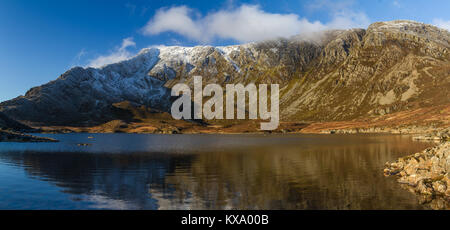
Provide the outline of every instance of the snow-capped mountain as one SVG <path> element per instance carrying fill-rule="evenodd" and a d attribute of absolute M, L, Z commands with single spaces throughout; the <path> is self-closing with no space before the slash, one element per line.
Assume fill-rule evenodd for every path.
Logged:
<path fill-rule="evenodd" d="M 231 83 L 279 83 L 281 90 L 281 114 L 283 120 L 344 120 L 364 116 L 376 116 L 418 107 L 444 105 L 450 103 L 449 91 L 450 87 L 450 59 L 449 52 L 450 32 L 425 24 L 408 21 L 393 21 L 372 24 L 368 29 L 357 29 L 325 32 L 299 37 L 224 47 L 201 46 L 193 47 L 153 47 L 144 49 L 131 59 L 97 68 L 85 68 L 77 67 L 69 70 L 54 81 L 31 89 L 25 95 L 0 104 L 0 110 L 12 117 L 24 122 L 48 125 L 62 124 L 66 125 L 95 124 L 114 119 L 112 103 L 125 101 L 166 111 L 170 108 L 170 87 L 179 82 L 192 83 L 192 76 L 201 75 L 206 83 L 215 83 L 223 85 Z"/>

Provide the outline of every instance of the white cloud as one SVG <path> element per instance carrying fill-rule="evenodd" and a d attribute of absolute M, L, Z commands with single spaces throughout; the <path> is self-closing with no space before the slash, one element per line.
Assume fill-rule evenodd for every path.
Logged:
<path fill-rule="evenodd" d="M 330 22 L 326 23 L 327 29 L 338 29 L 361 28 L 365 28 L 369 26 L 371 22 L 368 17 L 365 13 L 360 11 L 356 11 L 357 8 L 355 0 L 342 0 L 338 1 L 332 0 L 314 0 L 305 7 L 311 11 L 325 11 L 330 15 L 332 19 Z"/>
<path fill-rule="evenodd" d="M 433 22 L 434 26 L 435 24 L 436 26 L 450 31 L 450 20 L 446 21 L 442 19 L 434 19 Z"/>
<path fill-rule="evenodd" d="M 134 42 L 132 37 L 128 37 L 130 38 L 123 39 L 121 47 L 120 46 L 119 50 L 124 50 L 129 47 L 133 46 L 134 48 L 136 45 L 136 43 Z"/>
<path fill-rule="evenodd" d="M 333 20 L 327 24 L 327 28 L 330 29 L 340 29 L 359 28 L 365 28 L 369 26 L 370 25 L 370 21 L 366 14 L 361 12 L 357 12 L 342 10 L 344 11 L 339 11 L 334 13 L 333 16 Z"/>
<path fill-rule="evenodd" d="M 187 37 L 193 38 L 201 41 L 202 36 L 201 25 L 197 25 L 201 22 L 196 22 L 190 17 L 192 10 L 185 6 L 180 6 L 178 7 L 173 7 L 169 9 L 163 8 L 157 11 L 157 12 L 151 21 L 146 25 L 144 29 L 144 33 L 148 35 L 155 35 L 160 33 L 169 31 L 173 31 Z"/>
<path fill-rule="evenodd" d="M 136 46 L 136 43 L 132 40 L 134 39 L 130 37 L 130 38 L 123 39 L 121 46 L 116 48 L 113 52 L 108 55 L 102 56 L 100 56 L 94 59 L 89 62 L 88 66 L 96 68 L 104 66 L 108 64 L 115 63 L 132 58 L 133 54 L 127 50 L 127 48 Z"/>
<path fill-rule="evenodd" d="M 201 34 L 206 34 L 208 39 L 215 37 L 224 38 L 229 38 L 244 42 L 263 40 L 278 37 L 287 37 L 306 32 L 310 32 L 324 29 L 324 26 L 319 22 L 310 22 L 305 19 L 300 19 L 296 14 L 273 14 L 264 12 L 257 6 L 244 5 L 234 10 L 226 11 L 220 11 L 209 15 L 204 18 L 203 27 L 204 32 Z"/>
<path fill-rule="evenodd" d="M 242 42 L 247 42 L 264 40 L 279 37 L 288 37 L 299 34 L 303 34 L 328 29 L 343 29 L 368 26 L 369 20 L 366 14 L 344 9 L 332 12 L 332 20 L 326 23 L 315 21 L 310 21 L 295 14 L 277 14 L 265 12 L 257 5 L 242 5 L 237 8 L 229 8 L 207 14 L 206 16 L 194 15 L 194 10 L 184 6 L 178 6 L 170 8 L 161 8 L 143 29 L 144 34 L 149 35 L 156 35 L 165 32 L 173 32 L 194 40 L 202 42 L 208 42 L 215 38 L 226 39 L 233 39 Z"/>
<path fill-rule="evenodd" d="M 87 55 L 87 53 L 85 49 L 84 48 L 80 50 L 75 56 L 72 60 L 69 66 L 67 67 L 69 68 L 76 67 L 74 66 L 78 66 L 82 65 L 80 63 L 83 57 Z"/>
<path fill-rule="evenodd" d="M 400 8 L 401 6 L 400 2 L 398 0 L 394 0 L 392 4 L 396 7 Z"/>
<path fill-rule="evenodd" d="M 80 51 L 76 56 L 75 59 L 78 61 L 80 61 L 82 57 L 86 55 L 87 53 L 84 48 L 81 50 Z"/>

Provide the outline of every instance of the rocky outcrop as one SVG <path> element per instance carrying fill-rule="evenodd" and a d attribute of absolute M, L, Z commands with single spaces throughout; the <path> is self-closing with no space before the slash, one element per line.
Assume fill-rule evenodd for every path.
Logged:
<path fill-rule="evenodd" d="M 448 129 L 438 130 L 440 129 L 434 130 L 434 131 L 427 134 L 415 136 L 415 137 L 412 138 L 416 140 L 433 141 L 442 141 L 440 142 L 450 141 L 450 128 L 446 128 Z"/>
<path fill-rule="evenodd" d="M 45 138 L 28 135 L 21 133 L 24 132 L 34 132 L 39 131 L 30 127 L 14 120 L 10 118 L 4 114 L 0 112 L 0 142 L 56 142 L 58 141 L 50 138 Z"/>
<path fill-rule="evenodd" d="M 4 131 L 0 130 L 0 142 L 58 142 L 57 140 L 50 138 L 40 137 L 29 135 L 24 134 L 10 131 Z"/>
<path fill-rule="evenodd" d="M 6 130 L 25 131 L 31 131 L 34 129 L 30 127 L 14 120 L 10 118 L 3 113 L 0 112 L 0 130 Z"/>
<path fill-rule="evenodd" d="M 393 163 L 386 163 L 386 168 L 384 172 L 386 176 L 397 176 L 399 183 L 406 185 L 413 191 L 424 196 L 428 196 L 431 200 L 436 199 L 442 199 L 449 203 L 450 201 L 450 142 L 445 142 L 435 147 L 427 149 L 421 153 L 417 153 L 411 156 L 401 158 L 397 161 Z M 450 207 L 450 203 L 447 204 L 448 207 Z"/>
<path fill-rule="evenodd" d="M 328 130 L 324 130 L 320 133 L 327 134 L 368 134 L 378 133 L 401 134 L 421 134 L 413 136 L 413 140 L 428 141 L 439 141 L 437 142 L 449 140 L 450 134 L 449 129 L 438 128 L 430 127 L 416 127 L 412 126 L 410 127 L 399 128 L 395 127 L 392 128 L 388 127 L 381 127 L 359 128 L 353 128 L 349 129 L 343 128 Z"/>
<path fill-rule="evenodd" d="M 450 32 L 430 25 L 409 21 L 376 22 L 367 29 L 359 29 L 328 31 L 304 37 L 296 37 L 241 45 L 222 47 L 201 46 L 195 47 L 155 47 L 144 49 L 135 57 L 129 60 L 97 68 L 74 68 L 63 74 L 56 80 L 28 91 L 26 95 L 0 104 L 0 111 L 20 121 L 46 126 L 56 125 L 93 126 L 120 119 L 114 113 L 114 104 L 123 101 L 157 109 L 163 112 L 168 112 L 171 104 L 170 88 L 178 82 L 193 84 L 193 76 L 199 75 L 203 76 L 204 83 L 214 83 L 222 85 L 233 83 L 280 83 L 280 106 L 281 120 L 289 122 L 306 121 L 345 121 L 362 118 L 376 119 L 377 117 L 421 108 L 450 106 L 450 57 L 449 50 Z M 429 120 L 414 115 L 415 120 Z"/>

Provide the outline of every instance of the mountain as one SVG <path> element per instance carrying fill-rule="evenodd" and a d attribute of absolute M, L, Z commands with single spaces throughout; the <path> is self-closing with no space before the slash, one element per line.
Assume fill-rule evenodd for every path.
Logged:
<path fill-rule="evenodd" d="M 203 75 L 204 84 L 215 83 L 222 85 L 237 83 L 280 83 L 280 106 L 281 120 L 285 122 L 337 122 L 358 120 L 383 121 L 408 119 L 403 123 L 412 124 L 426 122 L 435 125 L 449 125 L 450 115 L 450 32 L 433 26 L 411 21 L 375 22 L 366 29 L 336 30 L 262 42 L 223 47 L 202 46 L 192 47 L 155 47 L 144 49 L 132 59 L 98 68 L 84 68 L 78 67 L 71 69 L 52 82 L 30 89 L 25 95 L 0 104 L 0 111 L 27 124 L 45 126 L 62 125 L 69 126 L 93 126 L 121 118 L 114 104 L 127 101 L 136 107 L 143 106 L 163 113 L 169 111 L 171 103 L 170 88 L 180 82 L 192 84 L 193 76 Z M 425 109 L 430 116 L 419 116 Z"/>

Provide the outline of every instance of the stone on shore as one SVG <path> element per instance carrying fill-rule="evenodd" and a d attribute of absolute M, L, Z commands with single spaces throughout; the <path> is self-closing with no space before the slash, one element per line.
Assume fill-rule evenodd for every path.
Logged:
<path fill-rule="evenodd" d="M 386 176 L 397 176 L 399 183 L 407 185 L 415 192 L 422 195 L 433 197 L 433 199 L 438 197 L 450 203 L 450 142 L 446 141 L 433 148 L 429 148 L 420 153 L 415 154 L 407 157 L 401 158 L 393 163 L 387 163 L 384 172 Z"/>

